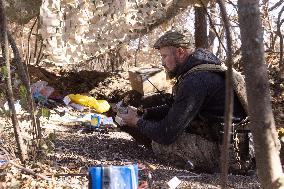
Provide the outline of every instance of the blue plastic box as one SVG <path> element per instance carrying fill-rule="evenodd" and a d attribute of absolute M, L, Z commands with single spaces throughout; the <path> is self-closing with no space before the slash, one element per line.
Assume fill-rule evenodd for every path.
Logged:
<path fill-rule="evenodd" d="M 138 187 L 138 166 L 139 165 L 135 164 L 134 165 L 116 166 L 105 166 L 91 167 L 89 170 L 89 188 L 92 189 L 137 189 Z"/>

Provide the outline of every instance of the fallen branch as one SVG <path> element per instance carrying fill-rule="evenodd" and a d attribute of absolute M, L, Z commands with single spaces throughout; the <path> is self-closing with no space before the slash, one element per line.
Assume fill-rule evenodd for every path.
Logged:
<path fill-rule="evenodd" d="M 40 174 L 37 173 L 30 169 L 24 167 L 15 163 L 12 161 L 8 161 L 8 163 L 18 168 L 19 169 L 20 169 L 25 172 L 25 173 L 30 174 L 32 175 L 48 181 L 52 181 L 52 180 L 44 175 Z"/>
<path fill-rule="evenodd" d="M 87 173 L 62 173 L 64 174 L 60 174 L 48 175 L 46 176 L 53 177 L 51 176 L 58 177 L 71 177 L 69 176 L 73 177 L 77 177 L 75 176 L 80 177 L 86 177 L 90 175 Z"/>

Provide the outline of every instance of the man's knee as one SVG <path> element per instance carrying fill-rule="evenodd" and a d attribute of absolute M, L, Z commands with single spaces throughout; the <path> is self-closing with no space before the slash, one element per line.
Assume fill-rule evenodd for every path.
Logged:
<path fill-rule="evenodd" d="M 212 172 L 217 170 L 218 164 L 218 160 L 219 154 L 218 147 L 216 144 L 209 141 L 197 135 L 192 134 L 184 133 L 173 143 L 169 145 L 162 145 L 152 141 L 152 147 L 153 151 L 157 157 L 163 160 L 169 161 L 175 165 L 184 165 L 187 170 L 188 168 L 208 172 Z"/>

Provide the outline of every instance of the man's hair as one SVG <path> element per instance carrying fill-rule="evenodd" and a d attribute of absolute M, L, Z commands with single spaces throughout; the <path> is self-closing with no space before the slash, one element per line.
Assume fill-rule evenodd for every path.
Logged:
<path fill-rule="evenodd" d="M 163 35 L 155 42 L 154 47 L 155 49 L 159 49 L 163 47 L 169 46 L 180 47 L 189 48 L 189 47 L 191 44 L 190 38 L 189 37 L 185 35 L 180 32 L 176 31 L 168 31 Z"/>

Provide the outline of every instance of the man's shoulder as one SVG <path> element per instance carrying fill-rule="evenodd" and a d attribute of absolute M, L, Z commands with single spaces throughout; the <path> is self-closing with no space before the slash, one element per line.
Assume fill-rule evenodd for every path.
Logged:
<path fill-rule="evenodd" d="M 206 63 L 221 64 L 221 63 L 220 59 L 216 56 L 210 51 L 206 49 L 200 48 L 197 49 L 193 52 L 192 57 L 195 59 Z"/>
<path fill-rule="evenodd" d="M 225 82 L 225 75 L 226 74 L 213 72 L 209 71 L 203 70 L 201 71 L 193 72 L 193 73 L 186 75 L 183 79 L 179 80 L 178 85 L 182 88 L 197 87 L 208 88 L 205 86 L 212 85 L 217 85 L 221 84 Z"/>
<path fill-rule="evenodd" d="M 223 76 L 227 68 L 221 65 L 209 64 L 201 64 L 192 68 L 186 72 L 179 76 L 178 80 L 183 81 L 181 80 L 186 80 L 199 79 L 200 81 L 200 78 L 205 79 L 216 78 L 220 78 L 220 76 L 224 77 Z"/>

